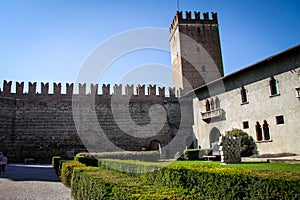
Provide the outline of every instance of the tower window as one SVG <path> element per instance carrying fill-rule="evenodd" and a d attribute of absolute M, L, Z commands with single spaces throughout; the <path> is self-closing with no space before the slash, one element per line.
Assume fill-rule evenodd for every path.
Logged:
<path fill-rule="evenodd" d="M 278 87 L 277 80 L 272 76 L 269 81 L 270 91 L 270 95 L 273 96 L 274 95 L 278 95 Z"/>
<path fill-rule="evenodd" d="M 242 86 L 240 93 L 241 91 L 241 96 L 242 104 L 247 103 L 248 102 L 246 89 L 243 87 Z"/>
<path fill-rule="evenodd" d="M 244 121 L 243 124 L 243 129 L 248 129 L 249 127 L 249 122 L 248 121 Z"/>
<path fill-rule="evenodd" d="M 203 64 L 202 68 L 202 72 L 205 73 L 206 73 L 206 68 Z"/>
<path fill-rule="evenodd" d="M 278 116 L 276 116 L 276 123 L 277 125 L 284 124 L 284 116 L 282 115 Z"/>

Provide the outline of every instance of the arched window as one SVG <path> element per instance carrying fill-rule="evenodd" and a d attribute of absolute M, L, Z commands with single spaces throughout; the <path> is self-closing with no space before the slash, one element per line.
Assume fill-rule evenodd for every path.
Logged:
<path fill-rule="evenodd" d="M 277 95 L 278 93 L 278 87 L 276 79 L 272 76 L 269 81 L 270 91 L 270 95 L 272 96 L 273 95 Z"/>
<path fill-rule="evenodd" d="M 256 130 L 256 135 L 257 141 L 262 141 L 262 129 L 260 124 L 257 120 L 255 128 Z"/>
<path fill-rule="evenodd" d="M 264 139 L 266 140 L 270 140 L 269 125 L 266 120 L 264 120 L 263 125 L 263 129 Z"/>
<path fill-rule="evenodd" d="M 215 108 L 218 109 L 220 108 L 220 101 L 218 97 L 215 97 Z"/>
<path fill-rule="evenodd" d="M 215 110 L 215 104 L 214 99 L 211 99 L 210 103 L 211 109 L 211 110 Z"/>
<path fill-rule="evenodd" d="M 246 89 L 243 87 L 242 86 L 240 93 L 241 91 L 241 97 L 242 103 L 247 103 L 248 102 Z"/>
<path fill-rule="evenodd" d="M 210 111 L 210 104 L 209 100 L 206 100 L 206 105 L 205 103 L 206 111 L 206 112 Z"/>

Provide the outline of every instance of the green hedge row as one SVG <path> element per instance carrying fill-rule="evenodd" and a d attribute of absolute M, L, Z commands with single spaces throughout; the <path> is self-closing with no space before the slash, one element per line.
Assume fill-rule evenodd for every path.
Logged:
<path fill-rule="evenodd" d="M 90 156 L 89 157 L 85 156 L 76 155 L 74 158 L 74 160 L 84 164 L 87 166 L 92 166 L 97 167 L 98 165 L 98 159 L 94 158 L 96 157 Z"/>
<path fill-rule="evenodd" d="M 142 173 L 138 176 L 145 182 L 150 183 L 164 187 L 181 188 L 191 191 L 205 199 L 300 199 L 300 177 L 289 173 L 281 172 L 270 172 L 247 169 L 230 168 L 209 166 L 201 165 L 202 166 L 192 165 L 179 165 L 171 164 L 153 172 Z M 106 162 L 105 166 L 110 166 L 107 162 L 111 162 L 113 169 L 117 169 L 116 165 L 120 164 L 119 168 L 126 172 L 132 170 L 133 168 L 148 169 L 149 163 L 136 162 L 137 166 L 133 167 L 134 163 L 133 161 L 119 161 L 107 160 L 101 162 Z M 130 176 L 132 173 L 128 173 Z"/>
<path fill-rule="evenodd" d="M 83 167 L 84 165 L 74 161 L 61 161 L 62 165 L 61 170 L 61 178 L 66 185 L 71 184 L 72 195 L 75 199 L 160 199 L 300 199 L 300 178 L 298 174 L 283 172 L 275 172 L 249 169 L 231 168 L 220 166 L 200 164 L 171 164 L 142 162 L 138 161 L 110 160 L 99 160 L 99 167 Z"/>
<path fill-rule="evenodd" d="M 59 173 L 59 166 L 61 158 L 60 156 L 56 156 L 52 157 L 52 165 L 55 170 L 56 175 L 60 174 Z"/>
<path fill-rule="evenodd" d="M 163 163 L 153 162 L 145 162 L 132 160 L 128 160 L 124 161 L 125 160 L 109 159 L 102 159 L 104 160 L 99 160 L 98 166 L 102 169 L 110 169 L 115 170 L 120 172 L 124 172 L 133 176 L 138 176 L 141 174 L 158 170 L 163 167 L 167 165 Z"/>
<path fill-rule="evenodd" d="M 137 160 L 150 162 L 154 162 L 160 159 L 160 155 L 159 151 L 122 151 L 118 152 L 110 152 L 92 153 L 89 152 L 85 153 L 81 153 L 77 154 L 77 156 L 92 157 L 98 159 L 111 159 L 130 160 Z"/>
<path fill-rule="evenodd" d="M 61 182 L 68 187 L 72 186 L 71 185 L 71 181 L 74 167 L 85 167 L 85 164 L 83 164 L 77 161 L 66 161 L 62 163 L 62 166 L 60 170 L 61 171 L 60 176 Z"/>
<path fill-rule="evenodd" d="M 72 186 L 72 197 L 76 200 L 99 199 L 125 199 L 123 200 L 132 199 L 151 199 L 155 200 L 172 199 L 198 199 L 199 196 L 190 192 L 185 189 L 178 187 L 174 188 L 170 187 L 164 187 L 157 185 L 150 184 L 143 181 L 137 177 L 131 177 L 126 174 L 115 171 L 88 167 L 90 168 L 75 168 L 73 173 Z"/>
<path fill-rule="evenodd" d="M 205 156 L 212 155 L 212 151 L 214 150 L 210 149 L 186 149 L 183 154 L 185 156 L 183 156 L 185 160 L 204 160 L 203 156 Z"/>
<path fill-rule="evenodd" d="M 194 190 L 196 193 L 200 193 L 208 199 L 300 199 L 300 178 L 290 177 L 282 177 L 278 174 L 275 173 L 267 174 L 255 172 L 251 170 L 228 168 L 202 168 L 200 169 L 190 168 L 186 166 L 169 166 L 153 173 L 149 173 L 143 177 L 148 181 L 164 186 L 177 187 L 182 187 L 190 190 Z"/>

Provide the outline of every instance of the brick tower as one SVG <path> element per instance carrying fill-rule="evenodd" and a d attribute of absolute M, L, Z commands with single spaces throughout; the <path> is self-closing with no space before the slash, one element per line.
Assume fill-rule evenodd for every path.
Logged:
<path fill-rule="evenodd" d="M 224 76 L 219 34 L 217 13 L 211 13 L 211 18 L 208 13 L 203 13 L 203 19 L 200 18 L 200 12 L 194 12 L 194 18 L 191 17 L 191 12 L 186 12 L 186 17 L 182 17 L 182 12 L 177 11 L 176 15 L 170 28 L 170 42 L 172 62 L 173 85 L 175 88 L 175 92 L 177 96 L 181 96 L 184 92 L 200 87 L 212 81 Z"/>

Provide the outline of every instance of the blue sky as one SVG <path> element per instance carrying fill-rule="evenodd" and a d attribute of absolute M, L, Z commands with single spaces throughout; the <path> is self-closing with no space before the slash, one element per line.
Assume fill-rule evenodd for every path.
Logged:
<path fill-rule="evenodd" d="M 108 1 L 84 0 L 42 0 L 0 0 L 0 56 L 0 80 L 24 81 L 26 86 L 28 81 L 50 82 L 51 89 L 52 82 L 74 82 L 82 64 L 92 50 L 104 41 L 116 34 L 135 28 L 152 27 L 169 28 L 177 9 L 177 0 L 148 1 L 140 0 L 114 0 Z M 223 60 L 226 75 L 272 55 L 298 44 L 300 40 L 300 0 L 225 0 L 180 0 L 179 5 L 181 10 L 208 12 L 218 12 Z M 155 63 L 171 66 L 170 54 L 160 51 L 146 51 L 132 54 L 119 60 L 106 76 L 103 82 L 112 83 L 117 82 L 118 78 L 122 73 L 142 64 Z"/>

